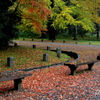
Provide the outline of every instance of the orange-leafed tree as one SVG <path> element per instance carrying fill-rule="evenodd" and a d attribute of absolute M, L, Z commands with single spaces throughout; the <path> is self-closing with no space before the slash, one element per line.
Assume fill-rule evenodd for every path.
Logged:
<path fill-rule="evenodd" d="M 26 20 L 30 20 L 29 21 L 36 32 L 39 33 L 42 31 L 47 31 L 46 26 L 46 22 L 48 18 L 48 17 L 51 13 L 50 8 L 49 10 L 50 0 L 18 0 L 18 3 L 19 1 L 21 6 L 20 7 L 22 11 L 22 19 Z"/>

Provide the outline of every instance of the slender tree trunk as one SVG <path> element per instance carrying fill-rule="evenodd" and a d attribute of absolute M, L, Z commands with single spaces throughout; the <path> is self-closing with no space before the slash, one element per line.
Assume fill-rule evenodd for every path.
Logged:
<path fill-rule="evenodd" d="M 99 39 L 99 26 L 96 22 L 96 29 L 97 39 Z"/>
<path fill-rule="evenodd" d="M 75 27 L 74 39 L 72 40 L 77 40 L 77 24 Z"/>

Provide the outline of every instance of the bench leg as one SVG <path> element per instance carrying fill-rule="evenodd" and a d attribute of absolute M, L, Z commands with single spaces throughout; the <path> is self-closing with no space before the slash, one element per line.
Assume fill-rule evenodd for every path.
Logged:
<path fill-rule="evenodd" d="M 69 67 L 71 72 L 70 75 L 76 75 L 76 68 L 78 68 L 74 65 L 70 64 L 63 64 Z"/>
<path fill-rule="evenodd" d="M 95 64 L 93 63 L 89 64 L 88 65 L 88 70 L 92 70 L 92 66 Z"/>
<path fill-rule="evenodd" d="M 76 69 L 75 65 L 73 65 L 69 66 L 69 67 L 71 71 L 70 75 L 76 75 Z"/>
<path fill-rule="evenodd" d="M 20 90 L 22 87 L 22 79 L 15 79 L 14 82 L 14 90 Z"/>

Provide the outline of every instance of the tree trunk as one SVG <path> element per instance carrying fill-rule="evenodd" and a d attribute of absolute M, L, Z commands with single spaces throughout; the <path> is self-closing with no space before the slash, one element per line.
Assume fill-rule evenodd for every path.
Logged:
<path fill-rule="evenodd" d="M 56 31 L 53 26 L 51 26 L 53 22 L 53 20 L 52 19 L 48 19 L 48 26 L 47 30 L 48 28 L 49 39 L 51 40 L 55 40 L 56 32 Z M 51 6 L 52 9 L 54 6 L 54 0 L 49 0 L 52 2 L 50 6 Z"/>
<path fill-rule="evenodd" d="M 56 30 L 51 26 L 52 25 L 48 23 L 48 29 L 49 39 L 51 40 L 55 40 L 56 38 L 55 39 L 56 35 Z"/>
<path fill-rule="evenodd" d="M 77 40 L 77 24 L 75 27 L 75 31 L 73 40 Z"/>
<path fill-rule="evenodd" d="M 96 22 L 96 29 L 97 39 L 99 39 L 99 26 Z"/>

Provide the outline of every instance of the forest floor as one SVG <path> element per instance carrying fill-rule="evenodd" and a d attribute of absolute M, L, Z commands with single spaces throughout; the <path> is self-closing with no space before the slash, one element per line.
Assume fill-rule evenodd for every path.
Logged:
<path fill-rule="evenodd" d="M 80 73 L 74 76 L 70 76 L 68 75 L 70 72 L 69 68 L 66 66 L 61 65 L 59 66 L 48 68 L 32 71 L 31 71 L 33 75 L 29 77 L 26 77 L 24 81 L 23 79 L 23 89 L 19 91 L 11 91 L 1 92 L 0 95 L 0 100 L 100 100 L 100 62 L 96 63 L 95 64 L 92 71 Z M 80 60 L 82 61 L 86 61 L 86 59 L 94 58 L 95 59 L 100 52 L 100 46 L 88 45 L 69 44 L 65 43 L 51 43 L 37 42 L 33 42 L 17 41 L 18 45 L 32 47 L 33 44 L 37 46 L 37 48 L 43 49 L 47 49 L 45 48 L 50 45 L 51 49 L 56 49 L 57 47 L 61 47 L 62 50 L 71 51 L 78 53 L 80 56 Z M 0 86 L 0 90 L 11 89 L 13 88 L 13 81 L 9 81 L 1 87 Z M 77 71 L 85 69 L 88 66 L 86 65 L 81 65 Z"/>

